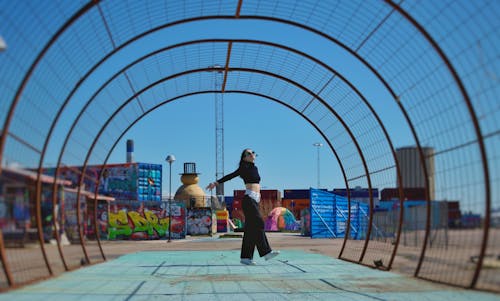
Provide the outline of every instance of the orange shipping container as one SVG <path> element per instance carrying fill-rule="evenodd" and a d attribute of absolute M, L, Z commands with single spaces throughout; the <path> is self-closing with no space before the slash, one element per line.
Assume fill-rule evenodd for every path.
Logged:
<path fill-rule="evenodd" d="M 310 203 L 310 199 L 282 199 L 283 208 L 284 207 L 288 209 L 293 213 L 296 218 L 300 218 L 300 214 L 301 210 L 305 208 L 309 208 Z"/>

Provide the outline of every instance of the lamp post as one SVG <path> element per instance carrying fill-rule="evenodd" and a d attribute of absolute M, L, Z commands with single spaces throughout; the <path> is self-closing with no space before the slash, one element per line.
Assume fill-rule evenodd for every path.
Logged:
<path fill-rule="evenodd" d="M 317 147 L 317 187 L 319 190 L 320 186 L 320 147 L 324 146 L 323 145 L 322 143 L 317 142 L 312 145 L 316 147 Z"/>
<path fill-rule="evenodd" d="M 7 49 L 7 45 L 5 41 L 2 37 L 1 35 L 0 37 L 0 52 L 5 50 Z"/>
<path fill-rule="evenodd" d="M 171 183 L 171 168 L 172 164 L 175 160 L 175 156 L 173 155 L 168 155 L 166 158 L 166 160 L 169 164 L 169 207 L 168 205 L 169 213 L 169 233 L 168 242 L 171 242 L 171 234 L 172 226 L 171 228 L 172 222 L 172 215 L 171 206 L 172 202 Z"/>

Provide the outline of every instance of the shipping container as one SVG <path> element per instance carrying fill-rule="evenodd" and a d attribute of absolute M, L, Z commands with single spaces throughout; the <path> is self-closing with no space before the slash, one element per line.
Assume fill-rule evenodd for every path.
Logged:
<path fill-rule="evenodd" d="M 300 219 L 300 212 L 305 208 L 309 208 L 310 203 L 310 199 L 309 198 L 305 199 L 284 199 L 286 198 L 282 199 L 282 206 L 290 210 L 297 219 Z"/>
<path fill-rule="evenodd" d="M 286 199 L 310 199 L 310 189 L 285 189 L 284 192 L 283 198 Z M 327 189 L 316 189 L 322 191 L 327 191 Z"/>
<path fill-rule="evenodd" d="M 234 224 L 239 228 L 243 228 L 243 227 L 245 220 L 244 214 L 242 209 L 234 208 L 233 209 L 231 212 L 231 219 Z"/>
<path fill-rule="evenodd" d="M 277 200 L 281 200 L 281 192 L 278 190 L 262 190 L 260 191 L 261 197 L 261 199 L 268 199 Z M 234 190 L 233 192 L 235 200 L 237 198 L 243 198 L 245 194 L 245 190 Z"/>
<path fill-rule="evenodd" d="M 243 198 L 243 197 L 245 194 L 245 190 L 233 190 L 233 194 L 234 198 Z"/>
<path fill-rule="evenodd" d="M 310 228 L 310 234 L 312 238 L 341 238 L 345 236 L 346 232 L 347 220 L 349 216 L 349 205 L 347 198 L 323 191 L 314 189 L 311 189 L 311 195 L 309 212 Z M 366 235 L 366 231 L 369 213 L 369 206 L 364 203 L 351 200 L 350 207 L 350 238 L 355 239 L 364 239 Z"/>
<path fill-rule="evenodd" d="M 423 200 L 426 198 L 425 195 L 425 188 L 403 188 L 404 198 L 404 199 L 409 200 Z M 381 197 L 379 197 L 383 200 L 395 200 L 395 199 L 399 200 L 399 189 L 397 188 L 386 188 L 381 191 Z"/>
<path fill-rule="evenodd" d="M 232 210 L 234 200 L 234 196 L 226 196 L 225 195 L 224 200 L 226 207 L 226 208 L 230 213 Z"/>
<path fill-rule="evenodd" d="M 283 198 L 286 199 L 309 199 L 310 197 L 310 189 L 285 189 L 284 192 Z"/>
<path fill-rule="evenodd" d="M 479 214 L 465 213 L 467 214 L 462 214 L 461 219 L 461 227 L 464 228 L 479 228 L 481 225 L 481 217 Z"/>
<path fill-rule="evenodd" d="M 137 165 L 139 176 L 137 180 L 138 181 L 138 185 L 137 200 L 142 201 L 161 201 L 162 191 L 162 164 L 137 163 Z"/>
<path fill-rule="evenodd" d="M 267 216 L 274 208 L 282 206 L 281 199 L 281 192 L 278 190 L 260 190 L 261 198 L 259 204 L 259 210 L 264 220 Z M 245 190 L 234 190 L 234 194 L 231 215 L 231 217 L 235 209 L 242 211 L 242 202 L 245 195 Z"/>
<path fill-rule="evenodd" d="M 356 187 L 349 190 L 351 200 L 352 199 L 369 204 L 370 204 L 370 189 L 366 188 Z M 371 191 L 372 194 L 372 198 L 374 206 L 378 206 L 379 204 L 379 193 L 378 188 L 372 188 Z M 335 188 L 330 192 L 332 193 L 340 196 L 347 197 L 347 189 L 341 188 Z"/>
<path fill-rule="evenodd" d="M 261 197 L 261 199 L 268 199 L 272 200 L 281 201 L 281 191 L 277 190 L 262 190 L 260 191 Z"/>
<path fill-rule="evenodd" d="M 232 205 L 232 208 L 233 210 L 236 209 L 242 210 L 242 205 L 243 197 L 234 197 Z"/>

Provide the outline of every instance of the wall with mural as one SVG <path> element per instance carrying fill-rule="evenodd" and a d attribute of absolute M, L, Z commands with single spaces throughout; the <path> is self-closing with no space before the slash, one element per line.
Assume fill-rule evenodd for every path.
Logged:
<path fill-rule="evenodd" d="M 122 164 L 109 164 L 104 166 L 104 171 L 102 165 L 87 166 L 83 183 L 86 185 L 84 189 L 91 192 L 95 192 L 96 188 L 97 179 L 99 179 L 98 193 L 100 194 L 112 196 L 117 200 L 161 201 L 161 196 L 162 168 L 161 164 L 137 163 L 124 163 Z M 78 186 L 82 167 L 61 167 L 60 176 L 66 180 L 71 181 L 73 188 Z M 44 173 L 53 176 L 55 173 L 55 168 L 45 169 Z"/>
<path fill-rule="evenodd" d="M 116 201 L 110 205 L 108 231 L 108 236 L 110 240 L 123 239 L 160 239 L 169 237 L 169 221 L 168 202 L 156 202 Z M 181 202 L 172 202 L 172 229 L 171 238 L 176 239 L 185 238 L 186 232 L 186 210 L 185 205 Z"/>
<path fill-rule="evenodd" d="M 217 230 L 213 231 L 213 219 L 212 212 L 211 208 L 205 208 L 191 208 L 188 210 L 187 225 L 187 233 L 191 235 L 204 235 L 211 234 Z"/>
<path fill-rule="evenodd" d="M 76 191 L 71 191 L 65 190 L 64 195 L 64 215 L 62 216 L 63 226 L 65 232 L 70 242 L 78 242 L 80 237 L 78 223 L 78 218 L 77 211 L 78 213 L 77 202 L 77 195 Z M 85 233 L 87 224 L 86 221 L 87 211 L 86 213 L 87 206 L 86 197 L 80 195 L 80 221 L 83 233 Z"/>
<path fill-rule="evenodd" d="M 108 201 L 99 200 L 97 203 L 97 227 L 100 240 L 101 239 L 108 239 L 108 220 L 109 210 L 110 206 Z M 96 230 L 94 226 L 94 201 L 92 200 L 87 202 L 86 231 L 85 233 L 87 238 L 91 239 L 95 239 L 96 235 Z"/>

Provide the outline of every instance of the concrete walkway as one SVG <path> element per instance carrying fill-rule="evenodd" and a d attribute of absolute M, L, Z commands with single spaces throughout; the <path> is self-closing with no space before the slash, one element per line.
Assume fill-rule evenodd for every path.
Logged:
<path fill-rule="evenodd" d="M 239 251 L 145 251 L 122 256 L 114 260 L 63 274 L 55 278 L 16 290 L 0 294 L 0 300 L 41 300 L 45 301 L 70 300 L 228 300 L 236 301 L 253 300 L 370 300 L 424 300 L 477 301 L 500 300 L 500 295 L 461 289 L 437 284 L 389 272 L 381 271 L 318 254 L 307 253 L 302 251 L 287 250 L 273 260 L 267 261 L 256 257 L 257 266 L 244 266 L 239 263 Z"/>

